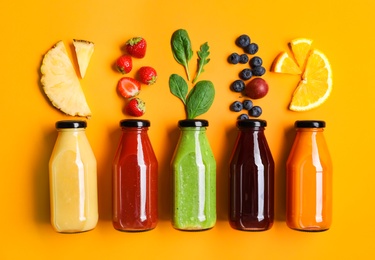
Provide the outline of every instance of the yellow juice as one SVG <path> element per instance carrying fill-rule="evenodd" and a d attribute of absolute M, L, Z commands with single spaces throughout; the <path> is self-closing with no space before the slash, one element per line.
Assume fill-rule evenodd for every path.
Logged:
<path fill-rule="evenodd" d="M 71 233 L 87 231 L 95 228 L 98 220 L 97 179 L 97 171 L 96 160 L 87 139 L 83 128 L 74 129 L 67 128 L 63 129 L 58 129 L 58 137 L 50 159 L 49 167 L 50 187 L 51 219 L 51 224 L 57 232 L 67 233 Z"/>

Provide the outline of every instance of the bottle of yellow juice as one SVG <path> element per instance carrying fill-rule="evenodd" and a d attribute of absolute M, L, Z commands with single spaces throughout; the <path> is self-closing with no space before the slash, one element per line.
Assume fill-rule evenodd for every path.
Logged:
<path fill-rule="evenodd" d="M 65 120 L 56 122 L 56 127 L 58 134 L 56 142 L 49 163 L 50 193 L 51 217 L 51 223 L 53 227 L 57 232 L 66 233 L 73 233 L 87 231 L 95 228 L 98 220 L 97 178 L 97 169 L 96 160 L 85 133 L 85 129 L 88 124 L 84 121 Z"/>

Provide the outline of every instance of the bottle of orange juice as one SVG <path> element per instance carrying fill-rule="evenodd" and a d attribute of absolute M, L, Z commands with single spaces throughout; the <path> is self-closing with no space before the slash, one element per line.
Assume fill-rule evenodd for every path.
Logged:
<path fill-rule="evenodd" d="M 286 182 L 287 196 L 286 203 L 287 209 L 286 218 L 286 222 L 289 227 L 296 230 L 307 231 L 324 231 L 329 229 L 332 221 L 332 164 L 331 159 L 323 133 L 325 126 L 325 121 L 302 120 L 295 122 L 296 134 L 294 142 L 289 156 L 287 161 Z"/>
<path fill-rule="evenodd" d="M 94 155 L 85 133 L 85 129 L 87 125 L 86 121 L 74 120 L 56 121 L 56 126 L 58 134 L 54 148 L 49 163 L 50 191 L 51 217 L 51 223 L 53 227 L 57 232 L 66 233 L 74 233 L 92 230 L 96 226 L 98 219 L 97 177 L 97 167 Z"/>

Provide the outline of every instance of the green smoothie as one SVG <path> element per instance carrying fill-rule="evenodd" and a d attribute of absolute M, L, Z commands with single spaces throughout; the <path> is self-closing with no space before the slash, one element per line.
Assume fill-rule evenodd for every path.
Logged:
<path fill-rule="evenodd" d="M 173 217 L 172 224 L 176 229 L 185 230 L 202 230 L 211 228 L 215 225 L 216 219 L 216 163 L 206 135 L 206 127 L 181 127 L 180 123 L 181 135 L 172 161 L 173 185 L 174 198 L 173 209 Z M 201 122 L 205 120 L 193 120 Z"/>

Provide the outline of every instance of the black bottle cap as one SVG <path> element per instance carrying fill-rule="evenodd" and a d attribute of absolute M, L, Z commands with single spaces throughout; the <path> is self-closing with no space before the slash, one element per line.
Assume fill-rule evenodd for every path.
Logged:
<path fill-rule="evenodd" d="M 265 127 L 267 126 L 267 122 L 265 120 L 253 119 L 240 119 L 242 120 L 237 120 L 237 127 Z"/>
<path fill-rule="evenodd" d="M 137 128 L 145 127 L 149 127 L 150 125 L 150 121 L 146 120 L 130 119 L 125 119 L 120 121 L 120 127 L 139 127 Z"/>
<path fill-rule="evenodd" d="M 297 120 L 295 123 L 295 127 L 298 128 L 324 128 L 326 124 L 325 125 L 325 121 L 317 120 Z"/>
<path fill-rule="evenodd" d="M 87 125 L 86 121 L 78 120 L 63 120 L 61 121 L 57 121 L 55 125 L 56 128 L 59 129 L 79 128 L 86 128 L 87 126 Z"/>
<path fill-rule="evenodd" d="M 181 120 L 178 122 L 178 126 L 181 127 L 207 127 L 209 124 L 207 120 L 189 119 L 185 119 L 187 120 Z"/>

